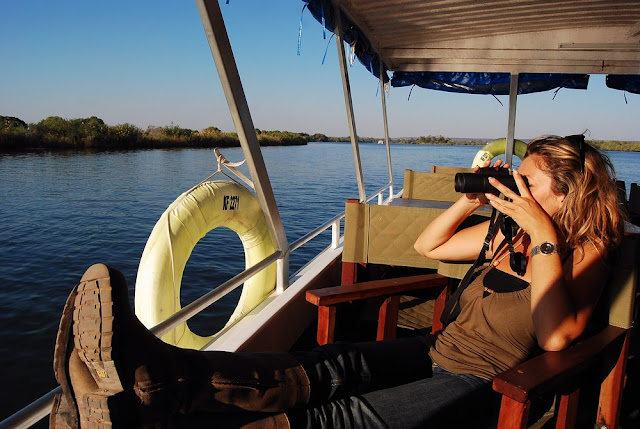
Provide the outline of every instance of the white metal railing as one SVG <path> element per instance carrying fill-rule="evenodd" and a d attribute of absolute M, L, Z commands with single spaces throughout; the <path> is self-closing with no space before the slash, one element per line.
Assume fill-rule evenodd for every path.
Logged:
<path fill-rule="evenodd" d="M 290 251 L 292 252 L 301 247 L 308 242 L 326 230 L 330 227 L 332 228 L 332 242 L 331 244 L 332 248 L 337 248 L 340 236 L 340 221 L 344 218 L 345 214 L 344 212 L 333 218 L 324 224 L 310 232 L 301 238 L 297 240 L 290 245 Z M 337 232 L 337 238 L 336 235 L 336 230 Z"/>
<path fill-rule="evenodd" d="M 156 336 L 160 337 L 205 309 L 235 289 L 247 280 L 278 260 L 283 258 L 283 253 L 278 251 L 251 267 L 245 270 L 186 306 L 164 321 L 150 329 Z M 53 405 L 53 399 L 56 394 L 62 392 L 59 386 L 32 403 L 0 422 L 0 429 L 10 429 L 27 428 L 36 423 L 48 415 Z M 336 216 L 292 243 L 289 247 L 290 253 L 298 249 L 328 229 L 332 229 L 331 248 L 337 248 L 341 237 L 340 228 L 340 222 L 345 216 L 345 212 Z M 384 204 L 383 195 L 386 190 L 390 190 L 389 200 L 393 199 L 393 188 L 391 182 L 374 193 L 367 201 L 368 202 L 378 197 L 378 204 Z"/>
<path fill-rule="evenodd" d="M 393 184 L 394 183 L 390 182 L 381 188 L 376 191 L 373 195 L 366 200 L 366 202 L 370 202 L 377 197 L 378 201 L 378 205 L 382 205 L 394 199 L 393 190 Z M 389 195 L 388 199 L 384 200 L 384 191 L 389 189 Z"/>
<path fill-rule="evenodd" d="M 0 428 L 4 429 L 13 428 L 27 428 L 41 420 L 49 414 L 53 405 L 54 396 L 62 391 L 61 387 L 59 386 L 19 411 L 4 420 L 5 421 L 0 422 Z"/>
<path fill-rule="evenodd" d="M 196 315 L 241 285 L 247 280 L 267 267 L 282 257 L 282 252 L 276 251 L 268 257 L 237 275 L 189 304 L 162 322 L 150 329 L 152 333 L 159 337 L 169 332 L 185 321 Z"/>

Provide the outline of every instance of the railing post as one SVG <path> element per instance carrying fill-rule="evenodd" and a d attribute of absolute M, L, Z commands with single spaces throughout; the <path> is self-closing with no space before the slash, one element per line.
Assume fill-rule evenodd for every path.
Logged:
<path fill-rule="evenodd" d="M 335 34 L 341 73 L 346 111 L 349 125 L 351 141 L 358 186 L 360 202 L 366 202 L 366 196 L 357 136 L 349 79 L 346 61 L 346 56 L 344 50 L 343 33 L 341 15 L 341 9 L 336 2 L 334 7 L 335 23 Z"/>
<path fill-rule="evenodd" d="M 216 66 L 229 108 L 250 174 L 255 186 L 256 194 L 266 219 L 270 234 L 277 250 L 284 256 L 288 255 L 289 250 L 288 243 L 280 215 L 277 206 L 256 133 L 231 47 L 219 4 L 217 0 L 196 0 L 197 5 L 203 25 Z M 279 274 L 283 280 L 283 288 L 288 284 L 288 268 L 279 263 Z"/>
<path fill-rule="evenodd" d="M 516 110 L 517 98 L 519 83 L 519 73 L 512 73 L 510 79 L 509 106 L 509 113 L 507 131 L 505 153 L 505 163 L 512 165 L 513 161 L 514 141 L 515 128 Z"/>
<path fill-rule="evenodd" d="M 380 55 L 379 57 L 380 67 L 379 71 L 380 75 L 379 77 L 380 85 L 381 98 L 384 130 L 387 161 L 389 182 L 392 188 L 393 184 L 392 164 L 391 161 L 390 146 L 387 114 L 385 86 L 383 77 L 384 75 L 384 64 Z M 392 198 L 392 192 L 390 195 L 390 201 Z"/>
<path fill-rule="evenodd" d="M 281 294 L 288 285 L 289 275 L 289 257 L 290 253 L 286 252 L 281 258 L 277 260 L 277 266 L 276 289 L 276 293 Z"/>
<path fill-rule="evenodd" d="M 340 234 L 340 219 L 337 219 L 332 225 L 332 240 L 331 245 L 332 249 L 336 249 L 337 248 L 339 244 Z"/>

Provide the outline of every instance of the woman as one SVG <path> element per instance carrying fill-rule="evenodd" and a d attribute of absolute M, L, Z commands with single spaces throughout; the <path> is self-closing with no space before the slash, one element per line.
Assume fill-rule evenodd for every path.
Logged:
<path fill-rule="evenodd" d="M 64 393 L 57 398 L 51 416 L 51 427 L 162 426 L 191 427 L 216 425 L 220 427 L 371 427 L 410 428 L 445 422 L 452 425 L 471 415 L 475 424 L 484 414 L 493 376 L 535 354 L 538 349 L 561 350 L 583 333 L 607 276 L 607 255 L 620 243 L 623 227 L 611 163 L 580 136 L 539 138 L 530 143 L 519 171 L 514 173 L 518 194 L 493 179 L 492 185 L 510 199 L 505 201 L 492 194 L 465 194 L 425 229 L 414 246 L 421 254 L 440 260 L 473 260 L 481 253 L 490 222 L 457 231 L 463 220 L 487 202 L 520 226 L 509 244 L 501 245 L 506 235 L 498 231 L 488 244 L 489 266 L 481 269 L 459 298 L 460 314 L 436 337 L 421 337 L 385 342 L 326 345 L 309 352 L 248 354 L 183 350 L 168 345 L 155 338 L 134 316 L 128 302 L 126 282 L 120 273 L 101 264 L 91 267 L 71 294 L 61 320 L 53 366 Z"/>

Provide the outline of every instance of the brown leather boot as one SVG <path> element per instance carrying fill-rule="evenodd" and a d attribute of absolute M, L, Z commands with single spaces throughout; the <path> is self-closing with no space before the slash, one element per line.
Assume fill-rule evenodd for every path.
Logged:
<path fill-rule="evenodd" d="M 173 415 L 200 412 L 253 411 L 276 412 L 307 403 L 309 398 L 309 381 L 303 368 L 291 355 L 284 353 L 237 354 L 222 352 L 202 352 L 182 349 L 166 344 L 152 334 L 135 317 L 129 303 L 126 281 L 121 273 L 102 264 L 98 264 L 89 268 L 67 302 L 61 323 L 61 327 L 56 346 L 56 375 L 63 388 L 63 395 L 67 402 L 75 406 L 80 427 L 133 426 L 145 425 L 164 420 Z M 84 367 L 78 369 L 70 345 L 68 315 L 71 311 L 73 315 L 73 347 Z"/>
<path fill-rule="evenodd" d="M 79 427 L 79 415 L 77 410 L 77 406 L 72 387 L 67 364 L 73 348 L 73 339 L 71 333 L 71 327 L 73 316 L 73 306 L 77 292 L 77 287 L 74 287 L 67 300 L 61 318 L 57 335 L 54 352 L 54 374 L 57 381 L 63 388 L 63 393 L 55 396 L 52 410 L 50 414 L 49 423 L 51 429 L 62 429 L 75 428 Z"/>
<path fill-rule="evenodd" d="M 131 409 L 127 407 L 127 403 L 121 399 L 125 394 L 115 395 L 119 392 L 108 392 L 98 387 L 86 365 L 82 362 L 74 346 L 73 329 L 73 318 L 78 286 L 76 286 L 70 294 L 64 308 L 57 335 L 54 353 L 54 372 L 56 379 L 62 387 L 63 393 L 56 395 L 50 416 L 50 428 L 58 429 L 91 428 L 106 429 L 112 425 L 105 423 L 111 421 L 116 415 L 105 418 L 105 414 L 109 416 L 107 402 L 121 402 L 118 414 L 123 422 L 131 423 L 135 421 L 135 412 L 131 413 Z"/>

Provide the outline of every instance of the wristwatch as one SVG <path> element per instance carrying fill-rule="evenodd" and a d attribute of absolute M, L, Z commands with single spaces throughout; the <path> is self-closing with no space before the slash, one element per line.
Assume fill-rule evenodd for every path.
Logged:
<path fill-rule="evenodd" d="M 557 245 L 554 244 L 549 242 L 544 242 L 539 245 L 535 246 L 532 250 L 531 255 L 532 257 L 539 253 L 543 255 L 550 255 L 556 253 L 557 253 Z"/>

